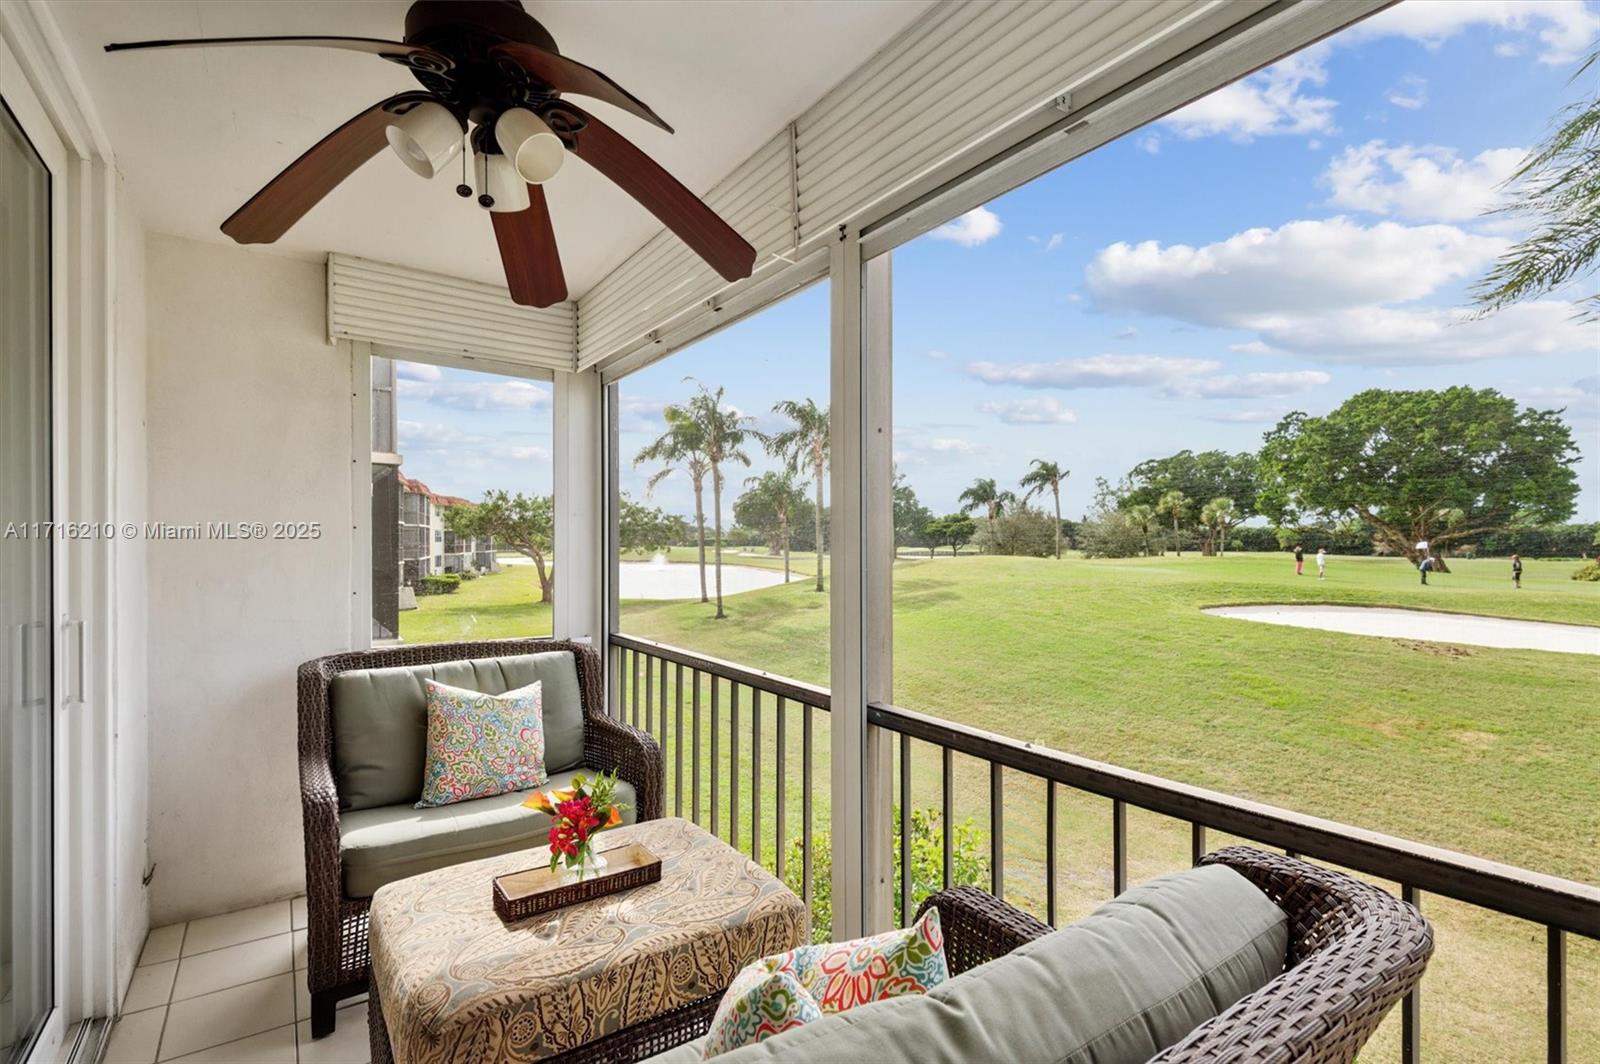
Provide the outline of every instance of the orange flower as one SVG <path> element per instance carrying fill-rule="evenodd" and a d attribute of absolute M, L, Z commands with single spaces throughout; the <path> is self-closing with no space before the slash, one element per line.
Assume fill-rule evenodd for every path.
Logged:
<path fill-rule="evenodd" d="M 574 788 L 565 788 L 553 791 L 535 791 L 522 803 L 523 807 L 535 809 L 553 817 L 557 811 L 557 806 L 562 802 L 572 799 L 576 792 Z"/>

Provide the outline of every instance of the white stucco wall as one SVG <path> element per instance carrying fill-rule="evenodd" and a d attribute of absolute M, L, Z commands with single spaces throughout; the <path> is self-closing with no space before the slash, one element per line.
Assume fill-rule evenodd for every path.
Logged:
<path fill-rule="evenodd" d="M 113 598 L 115 633 L 112 672 L 115 735 L 113 743 L 116 937 L 114 947 L 118 1000 L 130 981 L 150 922 L 148 902 L 141 878 L 146 867 L 148 830 L 147 601 L 146 544 L 136 539 L 118 539 L 115 546 Z M 144 235 L 138 216 L 118 188 L 114 306 L 114 448 L 113 505 L 117 522 L 144 523 L 147 503 L 145 254 Z"/>
<path fill-rule="evenodd" d="M 320 540 L 153 542 L 149 544 L 150 798 L 151 920 L 156 925 L 299 894 L 304 884 L 296 753 L 295 668 L 300 661 L 349 646 L 351 592 L 350 361 L 343 349 L 325 343 L 325 266 L 259 251 L 153 235 L 147 237 L 149 518 L 177 525 L 215 521 L 321 521 Z"/>

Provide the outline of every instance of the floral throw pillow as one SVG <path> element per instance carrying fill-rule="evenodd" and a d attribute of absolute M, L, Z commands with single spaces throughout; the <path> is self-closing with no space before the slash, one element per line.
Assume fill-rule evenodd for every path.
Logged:
<path fill-rule="evenodd" d="M 546 782 L 545 741 L 542 724 L 542 684 L 538 682 L 500 695 L 485 694 L 426 680 L 425 684 L 427 716 L 426 754 L 421 795 L 416 808 L 433 807 L 535 787 Z"/>
<path fill-rule="evenodd" d="M 949 979 L 938 910 L 931 909 L 911 927 L 840 943 L 808 945 L 758 961 L 739 972 L 719 1005 L 704 1046 L 703 1059 L 755 1042 L 831 1014 L 864 1004 L 906 994 L 924 993 Z"/>
<path fill-rule="evenodd" d="M 723 996 L 709 1030 L 703 1048 L 703 1059 L 708 1059 L 822 1018 L 823 1014 L 815 1002 L 790 972 L 771 967 L 778 958 L 768 958 L 749 965 L 738 973 Z"/>

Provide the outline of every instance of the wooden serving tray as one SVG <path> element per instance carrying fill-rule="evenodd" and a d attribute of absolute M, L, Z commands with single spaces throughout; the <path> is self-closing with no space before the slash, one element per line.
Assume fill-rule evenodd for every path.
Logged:
<path fill-rule="evenodd" d="M 504 922 L 514 922 L 568 906 L 659 881 L 662 875 L 662 860 L 639 843 L 624 843 L 601 851 L 608 862 L 605 870 L 580 882 L 562 882 L 562 871 L 543 866 L 505 874 L 493 879 L 493 902 L 495 911 Z"/>

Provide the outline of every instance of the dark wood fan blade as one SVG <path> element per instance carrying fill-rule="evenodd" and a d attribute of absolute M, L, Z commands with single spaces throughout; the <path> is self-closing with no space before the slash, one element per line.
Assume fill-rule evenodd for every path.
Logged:
<path fill-rule="evenodd" d="M 308 36 L 270 36 L 151 40 L 108 44 L 104 49 L 109 52 L 140 49 L 280 45 L 333 48 L 363 52 L 404 63 L 419 58 L 427 68 L 437 73 L 446 73 L 453 65 L 452 61 L 441 53 L 427 47 L 374 38 Z"/>
<path fill-rule="evenodd" d="M 490 49 L 491 55 L 503 55 L 510 58 L 531 76 L 560 92 L 584 95 L 609 103 L 637 116 L 670 133 L 674 130 L 645 103 L 603 73 L 569 58 L 535 45 L 521 42 L 507 42 Z"/>
<path fill-rule="evenodd" d="M 543 189 L 538 185 L 529 185 L 530 207 L 516 213 L 490 212 L 508 284 L 513 300 L 518 304 L 543 308 L 566 300 L 568 292 Z"/>
<path fill-rule="evenodd" d="M 223 223 L 220 230 L 241 244 L 274 242 L 333 189 L 386 145 L 386 129 L 396 117 L 419 103 L 434 99 L 426 92 L 409 92 L 395 95 L 354 116 L 299 157 L 261 189 Z"/>
<path fill-rule="evenodd" d="M 751 276 L 757 252 L 752 245 L 656 162 L 610 127 L 565 100 L 554 106 L 575 112 L 584 122 L 583 128 L 570 133 L 576 154 L 644 206 L 729 282 Z"/>

